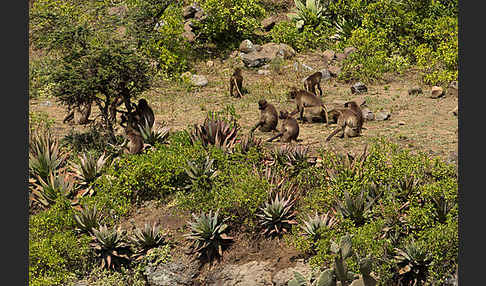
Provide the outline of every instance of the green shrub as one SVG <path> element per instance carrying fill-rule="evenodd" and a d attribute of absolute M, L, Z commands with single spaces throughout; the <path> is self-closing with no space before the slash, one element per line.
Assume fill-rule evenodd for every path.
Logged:
<path fill-rule="evenodd" d="M 231 46 L 233 44 L 237 44 L 244 39 L 253 39 L 256 31 L 261 25 L 259 21 L 265 16 L 265 11 L 257 0 L 204 0 L 200 4 L 207 16 L 204 20 L 195 23 L 199 29 L 200 37 L 214 43 L 223 48 Z"/>
<path fill-rule="evenodd" d="M 331 45 L 330 36 L 334 33 L 330 26 L 323 22 L 315 27 L 308 26 L 304 26 L 300 32 L 293 22 L 283 21 L 276 24 L 270 32 L 269 36 L 272 42 L 286 44 L 292 47 L 299 52 Z"/>
<path fill-rule="evenodd" d="M 29 220 L 29 285 L 34 285 L 38 286 L 43 285 L 63 285 L 71 279 L 79 275 L 84 274 L 91 264 L 91 258 L 88 245 L 89 237 L 85 235 L 77 236 L 74 230 L 74 221 L 69 201 L 60 199 L 50 209 L 31 216 Z"/>
<path fill-rule="evenodd" d="M 29 130 L 31 134 L 36 130 L 42 129 L 47 130 L 48 130 L 54 125 L 55 121 L 54 119 L 50 118 L 48 113 L 43 111 L 29 111 Z"/>

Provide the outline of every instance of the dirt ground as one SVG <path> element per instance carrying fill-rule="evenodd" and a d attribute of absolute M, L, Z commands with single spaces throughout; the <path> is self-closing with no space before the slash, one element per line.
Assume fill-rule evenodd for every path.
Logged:
<path fill-rule="evenodd" d="M 420 83 L 418 72 L 410 71 L 403 75 L 390 77 L 385 83 L 367 84 L 368 92 L 358 95 L 352 94 L 350 88 L 353 83 L 342 83 L 333 78 L 321 83 L 324 94 L 323 103 L 330 108 L 337 106 L 337 103 L 361 97 L 365 99 L 367 107 L 375 113 L 381 110 L 389 111 L 391 115 L 387 121 L 365 121 L 362 137 L 349 139 L 333 138 L 328 142 L 323 141 L 336 125 L 325 126 L 321 123 L 303 123 L 299 122 L 301 145 L 310 145 L 312 151 L 321 148 L 340 151 L 349 150 L 354 153 L 362 150 L 364 144 L 372 142 L 374 138 L 383 137 L 406 148 L 427 152 L 432 156 L 439 156 L 445 159 L 453 152 L 457 152 L 458 137 L 457 132 L 458 126 L 457 117 L 449 113 L 457 104 L 458 100 L 457 96 L 449 95 L 436 99 L 429 98 L 431 87 Z M 302 87 L 301 80 L 312 72 L 306 71 L 295 71 L 293 66 L 295 62 L 303 63 L 317 70 L 326 66 L 319 53 L 298 54 L 275 69 L 271 67 L 269 75 L 259 75 L 256 69 L 243 68 L 245 95 L 240 99 L 230 97 L 228 80 L 234 67 L 243 65 L 234 58 L 212 60 L 212 67 L 206 62 L 196 63 L 194 69 L 198 74 L 206 76 L 209 82 L 205 87 L 193 87 L 186 83 L 155 82 L 151 89 L 140 95 L 148 100 L 156 115 L 156 126 L 161 126 L 164 122 L 174 131 L 191 127 L 195 124 L 201 124 L 209 111 L 218 112 L 232 105 L 239 118 L 238 122 L 241 126 L 240 134 L 247 134 L 260 115 L 256 102 L 263 97 L 278 109 L 295 110 L 295 104 L 287 98 L 287 94 L 291 86 Z M 66 110 L 53 99 L 30 100 L 30 111 L 46 111 L 55 121 L 54 129 L 57 135 L 62 136 L 68 133 L 70 129 L 84 130 L 86 126 L 75 126 L 61 123 Z M 423 94 L 409 95 L 407 90 L 417 86 L 422 87 Z M 272 133 L 262 133 L 257 130 L 255 135 L 267 139 L 271 137 Z M 280 143 L 266 143 L 269 148 Z M 97 115 L 95 107 L 90 118 Z"/>

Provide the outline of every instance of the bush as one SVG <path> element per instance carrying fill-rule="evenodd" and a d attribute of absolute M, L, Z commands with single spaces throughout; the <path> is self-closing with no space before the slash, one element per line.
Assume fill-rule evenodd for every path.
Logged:
<path fill-rule="evenodd" d="M 200 4 L 207 16 L 204 20 L 195 23 L 199 30 L 201 40 L 207 40 L 214 43 L 223 48 L 231 47 L 231 45 L 237 44 L 244 39 L 251 39 L 255 38 L 255 32 L 260 26 L 259 20 L 265 16 L 265 11 L 257 0 L 205 0 Z"/>
<path fill-rule="evenodd" d="M 293 47 L 297 51 L 304 51 L 330 45 L 332 43 L 329 39 L 333 32 L 333 30 L 324 22 L 314 27 L 308 26 L 304 26 L 300 32 L 293 23 L 288 21 L 283 21 L 276 24 L 270 32 L 270 38 L 272 42 L 279 43 L 284 43 Z"/>
<path fill-rule="evenodd" d="M 90 238 L 85 235 L 77 236 L 74 230 L 74 221 L 69 201 L 60 199 L 50 209 L 31 216 L 29 220 L 29 285 L 34 285 L 38 286 L 43 285 L 64 285 L 69 281 L 79 275 L 84 274 L 91 264 L 91 258 L 88 243 Z"/>

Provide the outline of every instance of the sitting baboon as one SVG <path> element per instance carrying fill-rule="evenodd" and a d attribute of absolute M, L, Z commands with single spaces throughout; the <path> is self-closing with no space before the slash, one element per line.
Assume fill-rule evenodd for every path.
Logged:
<path fill-rule="evenodd" d="M 92 102 L 93 101 L 89 100 L 75 106 L 69 105 L 68 108 L 68 113 L 63 120 L 63 124 L 64 123 L 68 122 L 74 119 L 76 123 L 82 125 L 86 124 L 90 122 L 89 117 L 91 113 L 91 108 Z"/>
<path fill-rule="evenodd" d="M 238 67 L 237 67 L 232 75 L 230 79 L 230 94 L 231 96 L 240 97 L 238 98 L 242 97 L 242 91 L 241 93 L 242 88 L 243 78 L 241 69 Z M 233 91 L 236 86 L 237 95 L 234 95 L 234 91 Z"/>
<path fill-rule="evenodd" d="M 311 92 L 315 95 L 317 96 L 316 89 L 316 85 L 320 93 L 319 96 L 322 97 L 323 95 L 323 93 L 320 84 L 322 77 L 322 73 L 319 71 L 318 71 L 307 77 L 304 81 L 304 89 L 307 91 Z"/>
<path fill-rule="evenodd" d="M 116 97 L 112 103 L 110 104 L 109 111 L 109 120 L 116 123 L 116 115 L 117 111 L 116 108 L 120 106 L 123 102 L 123 98 L 121 97 Z"/>
<path fill-rule="evenodd" d="M 136 113 L 136 119 L 139 125 L 145 126 L 146 122 L 148 122 L 149 126 L 152 128 L 154 124 L 155 119 L 153 110 L 152 109 L 148 104 L 146 100 L 142 98 L 138 102 L 135 113 Z"/>
<path fill-rule="evenodd" d="M 292 116 L 299 112 L 299 119 L 304 121 L 312 122 L 315 118 L 328 124 L 328 118 L 327 109 L 324 105 L 321 99 L 317 97 L 313 94 L 307 91 L 303 90 L 298 90 L 294 88 L 290 91 L 290 98 L 294 100 L 297 106 L 295 110 L 289 114 Z M 303 115 L 305 111 L 305 116 Z"/>
<path fill-rule="evenodd" d="M 133 154 L 140 154 L 143 149 L 143 138 L 136 125 L 136 122 L 132 115 L 127 115 L 129 116 L 122 115 L 121 118 L 122 118 L 122 122 L 127 122 L 126 126 L 124 126 L 121 122 L 120 126 L 124 127 L 125 133 L 126 136 L 129 141 L 127 146 L 125 147 L 124 152 L 124 153 Z"/>
<path fill-rule="evenodd" d="M 281 127 L 281 132 L 279 133 L 275 136 L 267 140 L 267 142 L 271 142 L 277 138 L 282 137 L 280 142 L 289 143 L 292 141 L 297 141 L 297 140 L 299 133 L 299 127 L 297 122 L 294 118 L 289 115 L 288 111 L 284 110 L 283 109 L 280 113 L 279 118 L 280 118 L 282 122 Z"/>
<path fill-rule="evenodd" d="M 337 127 L 326 139 L 327 142 L 335 135 L 340 132 L 339 137 L 355 137 L 360 135 L 362 128 L 363 123 L 363 119 L 362 112 L 359 106 L 354 101 L 350 101 L 345 103 L 345 109 L 337 109 L 333 110 L 339 114 L 337 120 Z"/>
<path fill-rule="evenodd" d="M 278 120 L 278 114 L 276 109 L 272 104 L 268 103 L 265 99 L 262 99 L 258 101 L 259 108 L 260 112 L 260 119 L 253 127 L 250 132 L 253 133 L 256 128 L 260 127 L 259 130 L 263 132 L 269 132 L 275 130 L 277 131 L 276 126 L 277 128 Z"/>

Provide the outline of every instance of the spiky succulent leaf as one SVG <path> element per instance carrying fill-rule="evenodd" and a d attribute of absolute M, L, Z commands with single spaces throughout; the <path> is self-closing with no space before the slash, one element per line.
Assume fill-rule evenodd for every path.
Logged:
<path fill-rule="evenodd" d="M 308 281 L 300 272 L 294 271 L 293 273 L 294 275 L 292 280 L 288 281 L 288 286 L 305 286 L 309 285 Z"/>
<path fill-rule="evenodd" d="M 263 226 L 263 233 L 269 235 L 279 235 L 288 231 L 292 224 L 297 224 L 294 218 L 295 218 L 296 213 L 293 209 L 295 201 L 295 199 L 291 197 L 284 197 L 280 198 L 278 192 L 270 202 L 265 202 L 265 206 L 259 209 L 264 213 L 256 215 L 260 218 L 261 225 Z"/>
<path fill-rule="evenodd" d="M 151 224 L 153 225 L 145 224 L 143 228 L 139 228 L 135 229 L 133 236 L 130 237 L 131 240 L 136 246 L 146 250 L 147 249 L 155 247 L 161 244 L 165 240 L 162 234 L 159 226 L 155 223 Z"/>
<path fill-rule="evenodd" d="M 336 285 L 336 281 L 334 273 L 335 272 L 331 269 L 325 269 L 327 270 L 322 271 L 319 276 L 317 282 L 317 286 L 334 286 Z"/>
<path fill-rule="evenodd" d="M 79 211 L 74 213 L 74 219 L 76 223 L 78 228 L 86 233 L 92 233 L 92 229 L 94 228 L 98 228 L 100 224 L 99 225 L 100 214 L 98 211 L 96 206 L 92 206 L 94 207 L 86 207 Z"/>

